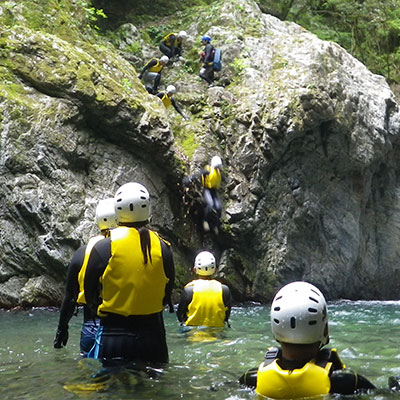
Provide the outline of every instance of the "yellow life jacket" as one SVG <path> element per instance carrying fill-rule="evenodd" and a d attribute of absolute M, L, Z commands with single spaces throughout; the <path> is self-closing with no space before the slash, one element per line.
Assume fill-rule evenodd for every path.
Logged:
<path fill-rule="evenodd" d="M 191 303 L 188 305 L 186 325 L 197 326 L 219 327 L 223 327 L 227 308 L 224 304 L 223 299 L 223 292 L 221 283 L 215 280 L 198 279 L 189 283 L 184 287 L 193 286 L 193 297 Z"/>
<path fill-rule="evenodd" d="M 166 94 L 168 93 L 165 93 L 162 98 L 163 99 L 161 99 L 163 103 L 166 108 L 170 107 L 172 103 L 171 98 Z"/>
<path fill-rule="evenodd" d="M 86 304 L 86 300 L 84 294 L 84 279 L 88 262 L 91 252 L 92 249 L 97 242 L 105 238 L 104 237 L 103 235 L 99 235 L 89 239 L 85 249 L 84 259 L 80 270 L 78 275 L 79 291 L 77 302 L 79 304 Z"/>
<path fill-rule="evenodd" d="M 102 302 L 98 308 L 98 316 L 106 316 L 108 312 L 124 316 L 137 315 L 148 315 L 162 311 L 166 285 L 169 280 L 165 275 L 162 256 L 160 237 L 154 232 L 150 231 L 150 244 L 151 262 L 149 256 L 147 264 L 145 264 L 140 242 L 140 235 L 137 229 L 128 227 L 118 227 L 110 231 L 111 241 L 111 256 L 107 266 L 100 280 L 102 286 L 101 295 Z"/>
<path fill-rule="evenodd" d="M 146 64 L 149 64 L 152 60 L 156 60 L 157 62 L 156 64 L 148 69 L 149 72 L 154 72 L 159 73 L 165 67 L 157 59 L 153 58 Z"/>
<path fill-rule="evenodd" d="M 208 174 L 204 175 L 202 175 L 202 183 L 204 187 L 212 189 L 217 189 L 220 187 L 221 181 L 221 173 L 219 169 L 218 168 L 214 168 L 207 165 L 204 169 L 209 172 Z"/>
<path fill-rule="evenodd" d="M 170 33 L 163 38 L 163 42 L 169 47 L 171 47 L 171 41 L 170 37 L 173 35 L 175 36 L 174 45 L 174 47 L 178 47 L 180 44 L 179 40 L 178 42 L 178 38 L 177 34 L 173 33 Z"/>
<path fill-rule="evenodd" d="M 256 392 L 260 395 L 276 399 L 293 399 L 328 394 L 331 388 L 330 375 L 332 366 L 332 362 L 328 361 L 321 366 L 316 364 L 316 360 L 314 359 L 307 363 L 300 369 L 288 370 L 282 370 L 276 359 L 269 363 L 261 363 L 257 373 L 257 381 Z M 331 352 L 336 352 L 333 348 Z"/>

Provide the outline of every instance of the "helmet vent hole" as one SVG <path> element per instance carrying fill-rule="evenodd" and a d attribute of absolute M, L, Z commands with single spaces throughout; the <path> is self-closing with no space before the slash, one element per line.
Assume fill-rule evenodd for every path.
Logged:
<path fill-rule="evenodd" d="M 278 324 L 281 322 L 277 319 L 274 319 L 274 321 L 277 325 Z"/>
<path fill-rule="evenodd" d="M 274 311 L 280 311 L 280 307 L 276 307 L 275 306 Z"/>
<path fill-rule="evenodd" d="M 145 208 L 148 206 L 146 204 L 141 204 L 143 205 L 140 207 Z"/>
<path fill-rule="evenodd" d="M 295 317 L 291 317 L 290 321 L 290 325 L 292 329 L 295 329 L 296 327 L 296 319 Z"/>
<path fill-rule="evenodd" d="M 131 211 L 135 210 L 134 209 L 134 206 L 131 202 L 129 205 L 130 212 Z"/>
<path fill-rule="evenodd" d="M 308 311 L 311 313 L 317 313 L 317 309 L 310 307 L 309 306 Z"/>
<path fill-rule="evenodd" d="M 119 198 L 115 201 L 120 202 L 123 200 L 120 198 Z"/>
<path fill-rule="evenodd" d="M 314 302 L 317 303 L 318 303 L 320 302 L 316 299 L 310 296 L 309 299 Z"/>
<path fill-rule="evenodd" d="M 146 200 L 146 197 L 144 196 L 139 197 L 143 200 Z"/>
<path fill-rule="evenodd" d="M 317 323 L 317 321 L 315 320 L 311 320 L 313 321 L 309 321 L 309 325 L 316 325 Z"/>
<path fill-rule="evenodd" d="M 280 296 L 276 298 L 275 301 L 279 300 L 283 297 L 281 296 Z"/>
<path fill-rule="evenodd" d="M 104 220 L 102 221 L 107 222 L 108 218 L 106 217 L 102 219 Z"/>

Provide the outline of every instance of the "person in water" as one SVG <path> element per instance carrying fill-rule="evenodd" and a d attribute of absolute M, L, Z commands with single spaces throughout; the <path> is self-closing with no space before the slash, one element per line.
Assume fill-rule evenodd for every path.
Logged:
<path fill-rule="evenodd" d="M 193 269 L 198 278 L 192 281 L 185 286 L 181 296 L 177 311 L 178 320 L 183 324 L 189 326 L 223 327 L 226 323 L 229 327 L 228 321 L 230 316 L 232 299 L 229 287 L 212 278 L 216 271 L 216 261 L 214 255 L 207 251 L 202 251 L 196 256 Z"/>
<path fill-rule="evenodd" d="M 255 388 L 257 394 L 276 399 L 294 399 L 334 393 L 341 394 L 353 394 L 360 390 L 375 389 L 374 385 L 362 376 L 346 368 L 335 349 L 329 349 L 324 347 L 329 341 L 327 304 L 324 297 L 320 290 L 310 283 L 300 281 L 290 283 L 279 290 L 273 300 L 271 307 L 271 320 L 272 334 L 280 345 L 279 347 L 272 347 L 267 350 L 264 361 L 256 368 L 249 370 L 239 379 L 239 383 Z"/>
<path fill-rule="evenodd" d="M 173 85 L 168 85 L 165 91 L 157 93 L 156 96 L 161 99 L 162 102 L 167 109 L 172 105 L 177 112 L 186 120 L 188 119 L 184 114 L 179 106 L 173 96 L 176 92 L 176 87 Z"/>
<path fill-rule="evenodd" d="M 169 58 L 164 55 L 159 59 L 153 58 L 145 64 L 141 72 L 138 76 L 139 79 L 143 79 L 143 82 L 146 89 L 150 94 L 156 94 L 160 83 L 161 77 L 161 73 L 164 68 L 169 62 Z"/>
<path fill-rule="evenodd" d="M 182 52 L 182 46 L 183 42 L 188 36 L 185 31 L 180 31 L 178 34 L 170 33 L 163 38 L 160 44 L 159 48 L 161 52 L 172 60 L 181 58 Z"/>
<path fill-rule="evenodd" d="M 93 345 L 99 322 L 92 318 L 86 303 L 83 284 L 84 284 L 84 277 L 89 256 L 93 247 L 99 240 L 103 239 L 109 235 L 109 231 L 117 226 L 114 207 L 114 198 L 100 200 L 97 206 L 95 215 L 96 223 L 101 233 L 91 238 L 86 245 L 79 248 L 75 253 L 68 267 L 65 294 L 62 303 L 57 331 L 53 344 L 55 348 L 60 348 L 67 345 L 69 335 L 68 330 L 68 324 L 74 313 L 77 305 L 83 305 L 83 323 L 81 331 L 80 346 L 81 356 L 86 357 Z"/>
<path fill-rule="evenodd" d="M 168 304 L 172 313 L 171 295 L 175 274 L 174 262 L 170 244 L 164 240 L 154 231 L 147 227 L 150 216 L 150 194 L 144 186 L 136 182 L 130 182 L 121 186 L 115 194 L 114 203 L 118 227 L 110 231 L 110 236 L 96 243 L 88 260 L 84 283 L 86 300 L 91 309 L 100 319 L 100 326 L 96 338 L 96 342 L 88 357 L 102 359 L 104 367 L 127 365 L 131 363 L 167 363 L 169 359 L 163 316 L 164 306 Z"/>

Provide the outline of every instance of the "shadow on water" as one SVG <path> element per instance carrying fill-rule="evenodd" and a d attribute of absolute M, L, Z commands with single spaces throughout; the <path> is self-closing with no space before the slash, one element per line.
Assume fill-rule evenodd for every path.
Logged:
<path fill-rule="evenodd" d="M 100 363 L 96 360 L 81 359 L 79 355 L 79 342 L 81 315 L 71 321 L 69 342 L 66 348 L 54 350 L 52 344 L 58 320 L 58 310 L 35 309 L 27 311 L 0 311 L 0 400 L 85 399 L 107 400 L 118 399 L 174 399 L 182 398 L 219 400 L 223 399 L 238 400 L 255 399 L 254 391 L 238 386 L 237 380 L 244 371 L 259 364 L 263 358 L 266 347 L 274 344 L 269 329 L 269 306 L 247 305 L 232 309 L 231 329 L 189 329 L 180 327 L 174 315 L 165 313 L 165 318 L 170 357 L 170 364 L 164 368 L 151 370 L 122 369 L 103 371 Z M 329 304 L 331 342 L 329 346 L 337 348 L 341 357 L 347 366 L 370 379 L 379 389 L 372 394 L 342 397 L 343 399 L 384 400 L 399 398 L 399 394 L 391 393 L 388 388 L 388 377 L 400 374 L 400 302 L 352 302 L 342 301 Z"/>

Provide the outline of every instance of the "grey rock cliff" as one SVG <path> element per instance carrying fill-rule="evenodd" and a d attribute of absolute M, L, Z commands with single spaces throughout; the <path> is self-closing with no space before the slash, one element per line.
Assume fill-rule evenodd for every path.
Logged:
<path fill-rule="evenodd" d="M 59 304 L 67 266 L 74 251 L 97 231 L 93 223 L 95 205 L 99 199 L 112 196 L 119 185 L 131 180 L 140 181 L 149 189 L 154 207 L 153 226 L 172 242 L 178 273 L 178 288 L 188 279 L 194 252 L 208 246 L 220 259 L 219 277 L 231 286 L 235 299 L 268 301 L 282 282 L 304 279 L 316 284 L 329 298 L 390 299 L 400 297 L 399 251 L 400 211 L 398 173 L 400 115 L 393 95 L 384 79 L 372 73 L 337 45 L 322 41 L 295 24 L 282 22 L 261 12 L 252 0 L 223 2 L 210 22 L 206 10 L 198 15 L 216 45 L 223 50 L 223 68 L 216 87 L 207 89 L 196 75 L 184 69 L 185 62 L 178 63 L 164 72 L 163 85 L 174 83 L 178 88 L 177 100 L 191 118 L 186 122 L 164 109 L 160 101 L 147 93 L 136 77 L 142 60 L 135 56 L 130 63 L 114 50 L 81 41 L 72 43 L 55 36 L 21 27 L 0 28 L 3 39 L 0 71 L 4 83 L 1 87 L 0 192 L 1 249 L 0 274 L 0 306 Z M 188 217 L 181 201 L 182 191 L 180 183 L 184 174 L 193 173 L 218 152 L 224 161 L 225 181 L 221 192 L 224 204 L 222 232 L 219 237 L 202 236 L 200 227 Z M 194 21 L 187 29 L 191 37 L 186 44 L 186 52 L 202 50 L 196 40 L 203 32 Z M 143 59 L 157 50 L 143 47 Z M 187 152 L 188 140 L 195 144 L 193 151 Z M 137 29 L 127 29 L 133 36 L 137 37 Z"/>

